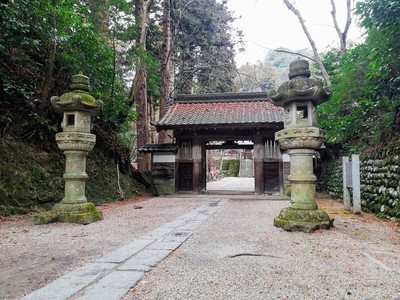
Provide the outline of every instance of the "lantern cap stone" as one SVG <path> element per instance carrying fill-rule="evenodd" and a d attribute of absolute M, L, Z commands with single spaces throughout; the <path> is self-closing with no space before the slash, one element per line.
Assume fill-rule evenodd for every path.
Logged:
<path fill-rule="evenodd" d="M 312 102 L 314 106 L 318 105 L 329 100 L 332 95 L 332 90 L 330 87 L 324 86 L 320 80 L 310 78 L 310 70 L 308 61 L 304 59 L 297 59 L 290 64 L 289 78 L 290 80 L 283 83 L 278 89 L 278 91 L 273 90 L 269 93 L 269 97 L 272 103 L 276 105 L 285 107 L 288 104 L 295 101 L 298 102 Z"/>
<path fill-rule="evenodd" d="M 89 93 L 90 91 L 90 81 L 89 77 L 86 76 L 81 72 L 77 74 L 71 76 L 71 83 L 70 88 L 72 91 L 75 90 L 80 90 L 85 91 Z"/>
<path fill-rule="evenodd" d="M 288 74 L 289 79 L 292 79 L 296 77 L 302 77 L 309 78 L 311 74 L 308 61 L 304 59 L 298 59 L 293 61 L 292 61 L 289 66 L 289 76 Z"/>
<path fill-rule="evenodd" d="M 71 76 L 71 83 L 70 87 L 71 91 L 63 94 L 60 97 L 56 96 L 51 97 L 51 102 L 53 106 L 57 112 L 62 113 L 65 111 L 85 111 L 90 113 L 90 115 L 95 116 L 99 114 L 102 110 L 103 102 L 99 100 L 96 100 L 93 96 L 89 94 L 90 88 L 90 78 L 80 73 Z"/>

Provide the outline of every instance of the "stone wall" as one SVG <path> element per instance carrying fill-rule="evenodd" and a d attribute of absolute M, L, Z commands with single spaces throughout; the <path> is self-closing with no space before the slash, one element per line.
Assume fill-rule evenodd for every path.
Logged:
<path fill-rule="evenodd" d="M 400 221 L 400 153 L 397 148 L 396 152 L 377 153 L 368 155 L 361 155 L 360 161 L 361 193 L 362 209 L 373 213 L 380 217 Z M 331 197 L 342 201 L 342 169 L 340 161 L 330 162 L 324 163 L 318 183 L 318 189 L 328 192 Z"/>
<path fill-rule="evenodd" d="M 43 150 L 39 145 L 28 144 L 16 139 L 1 138 L 0 143 L 0 216 L 5 216 L 39 211 L 43 209 L 51 209 L 53 205 L 60 202 L 64 195 L 64 184 L 63 175 L 65 167 L 65 157 L 59 149 L 53 147 L 51 151 Z M 107 156 L 97 147 L 88 155 L 86 172 L 89 176 L 86 182 L 86 196 L 89 201 L 96 204 L 113 201 L 119 198 L 118 191 L 118 178 L 116 170 L 115 159 Z M 144 190 L 143 186 L 134 179 L 132 175 L 121 170 L 119 184 L 124 193 L 126 199 L 140 195 Z"/>
<path fill-rule="evenodd" d="M 360 168 L 361 174 L 361 193 L 362 205 L 368 210 L 380 216 L 390 218 L 396 218 L 400 220 L 400 162 L 399 155 L 394 155 L 385 157 L 384 156 L 366 159 L 362 160 Z"/>
<path fill-rule="evenodd" d="M 331 198 L 336 199 L 342 201 L 342 193 L 343 189 L 342 178 L 342 169 L 340 161 L 336 161 L 330 160 L 332 161 L 327 161 L 322 164 L 320 173 L 318 176 L 317 187 L 317 191 L 324 191 L 328 193 Z"/>

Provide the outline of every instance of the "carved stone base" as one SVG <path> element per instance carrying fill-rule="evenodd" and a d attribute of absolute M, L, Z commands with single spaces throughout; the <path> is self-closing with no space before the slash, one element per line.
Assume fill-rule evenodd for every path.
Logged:
<path fill-rule="evenodd" d="M 283 208 L 280 212 L 279 216 L 274 219 L 274 226 L 282 228 L 287 231 L 300 231 L 308 233 L 318 229 L 328 229 L 333 226 L 334 218 L 331 218 L 324 210 L 318 209 L 307 210 L 299 209 L 287 208 Z"/>
<path fill-rule="evenodd" d="M 285 150 L 292 149 L 319 149 L 323 143 L 326 139 L 327 135 L 326 131 L 323 130 L 317 127 L 308 127 L 304 128 L 289 128 L 281 130 L 275 133 L 275 138 L 279 143 L 280 147 Z"/>
<path fill-rule="evenodd" d="M 76 204 L 68 204 L 60 203 L 55 205 L 51 211 L 36 215 L 34 218 L 34 225 L 44 224 L 58 222 L 68 223 L 87 224 L 95 222 L 103 219 L 102 212 L 97 210 L 93 203 L 87 202 L 86 203 Z"/>

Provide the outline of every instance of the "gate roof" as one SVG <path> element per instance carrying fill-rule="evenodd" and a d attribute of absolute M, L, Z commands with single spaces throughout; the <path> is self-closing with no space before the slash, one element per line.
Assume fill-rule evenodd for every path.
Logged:
<path fill-rule="evenodd" d="M 210 94 L 175 95 L 172 102 L 163 118 L 156 124 L 157 130 L 170 129 L 193 129 L 222 128 L 258 128 L 269 127 L 270 124 L 283 123 L 283 109 L 274 105 L 268 101 L 268 94 L 264 92 L 259 92 L 255 93 L 234 93 Z"/>

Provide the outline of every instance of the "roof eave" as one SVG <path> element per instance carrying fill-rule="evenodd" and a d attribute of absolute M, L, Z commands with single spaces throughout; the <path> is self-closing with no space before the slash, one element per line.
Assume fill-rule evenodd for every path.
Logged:
<path fill-rule="evenodd" d="M 277 125 L 282 125 L 283 127 L 283 123 L 282 121 L 278 121 L 276 122 L 254 123 L 249 123 L 237 124 L 239 123 L 231 124 L 196 124 L 196 126 L 193 126 L 193 124 L 185 125 L 175 125 L 161 124 L 157 124 L 156 127 L 157 131 L 166 130 L 176 130 L 180 129 L 193 130 L 193 131 L 201 129 L 236 129 L 240 128 L 251 129 L 268 128 L 273 127 Z"/>

